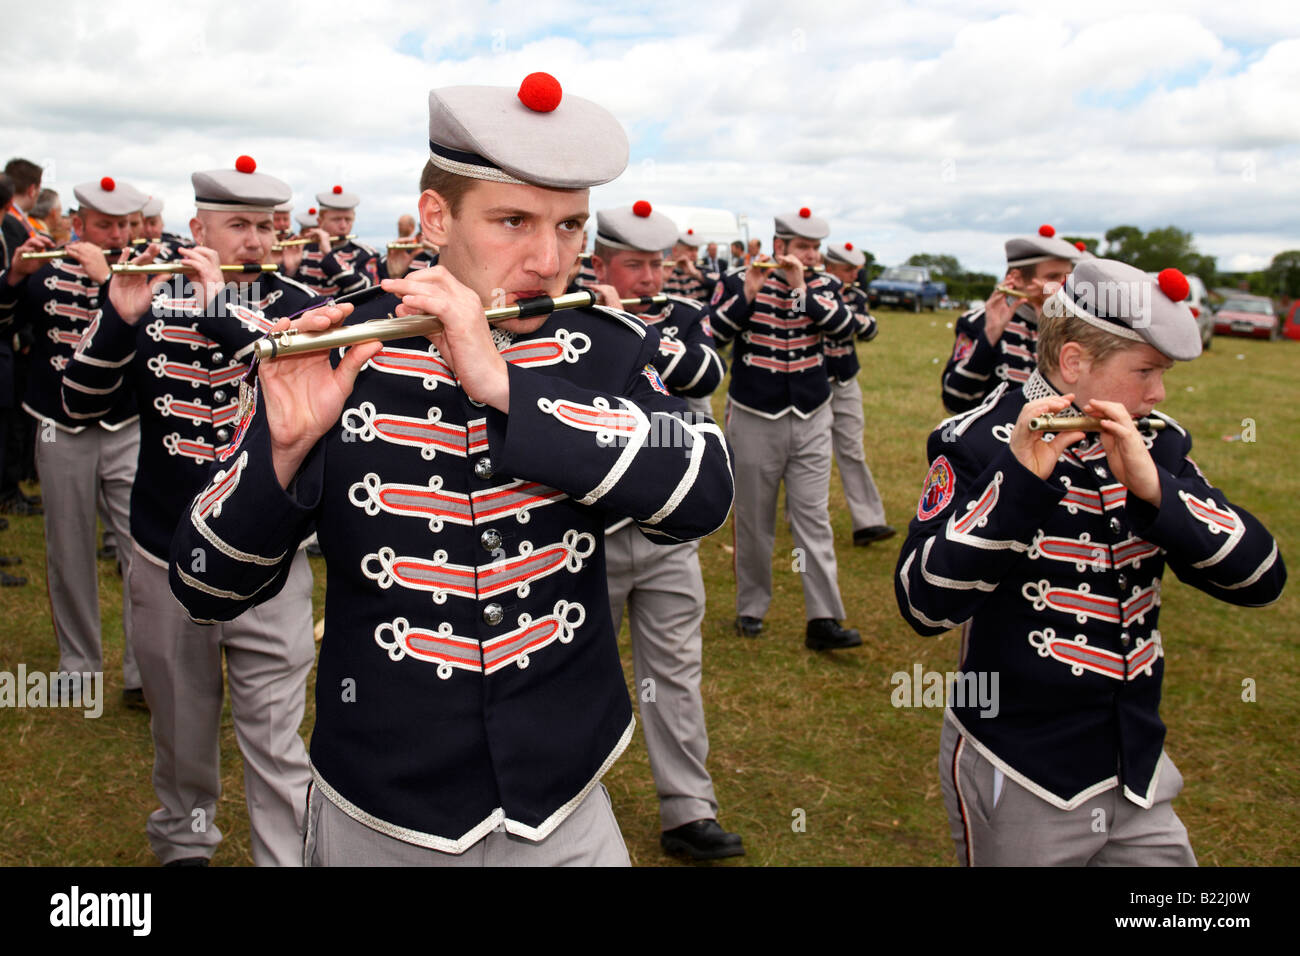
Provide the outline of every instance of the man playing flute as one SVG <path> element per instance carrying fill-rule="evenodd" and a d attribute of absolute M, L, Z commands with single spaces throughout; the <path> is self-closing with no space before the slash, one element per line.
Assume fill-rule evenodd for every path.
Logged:
<path fill-rule="evenodd" d="M 122 388 L 94 417 L 80 417 L 63 406 L 60 381 L 76 346 L 104 304 L 110 271 L 104 250 L 129 247 L 128 216 L 142 209 L 148 197 L 128 184 L 106 176 L 73 188 L 79 207 L 71 222 L 79 241 L 68 244 L 65 257 L 49 260 L 24 258 L 24 254 L 51 250 L 52 240 L 36 234 L 15 251 L 10 267 L 0 280 L 0 335 L 9 335 L 18 327 L 30 325 L 35 332 L 28 382 L 21 406 L 37 420 L 36 461 L 44 504 L 47 579 L 53 623 L 60 652 L 59 670 L 75 682 L 83 674 L 103 671 L 96 554 L 96 503 L 103 496 L 105 523 L 117 541 L 124 581 L 130 569 L 129 505 L 139 443 L 138 416 L 134 391 Z M 124 588 L 122 609 L 124 701 L 133 706 L 142 704 L 141 680 L 133 648 L 133 624 L 130 594 Z"/>
<path fill-rule="evenodd" d="M 328 567 L 327 609 L 319 664 L 305 861 L 314 864 L 627 864 L 627 852 L 600 779 L 629 742 L 634 725 L 609 611 L 602 535 L 611 516 L 631 516 L 645 535 L 670 544 L 708 534 L 725 521 L 733 490 L 727 447 L 715 424 L 690 422 L 655 372 L 659 335 L 622 311 L 597 307 L 487 325 L 484 307 L 561 294 L 588 215 L 588 189 L 617 177 L 627 165 L 627 139 L 618 121 L 596 104 L 564 92 L 553 76 L 533 73 L 516 89 L 474 86 L 434 89 L 429 96 L 429 159 L 421 176 L 421 234 L 441 247 L 438 266 L 382 283 L 387 294 L 354 309 L 350 303 L 311 311 L 292 327 L 313 330 L 390 314 L 436 314 L 443 328 L 433 335 L 290 356 L 262 363 L 254 410 L 241 421 L 239 436 L 185 516 L 172 543 L 171 589 L 195 619 L 225 620 L 244 612 L 282 588 L 293 550 L 314 524 Z"/>
<path fill-rule="evenodd" d="M 640 709 L 648 754 L 659 797 L 662 848 L 667 852 L 702 860 L 744 855 L 742 837 L 724 830 L 717 821 L 718 804 L 707 766 L 708 742 L 700 684 L 702 669 L 702 623 L 705 611 L 705 590 L 698 558 L 698 541 L 664 547 L 647 540 L 630 518 L 619 518 L 607 528 L 605 542 L 610 606 L 616 630 L 627 609 L 633 654 L 635 686 L 653 691 L 642 692 Z M 597 289 L 610 307 L 619 308 L 619 298 L 659 295 L 663 284 L 663 251 L 678 233 L 673 221 L 642 199 L 631 206 L 599 211 L 593 261 Z M 660 346 L 654 362 L 668 391 L 685 398 L 697 421 L 712 421 L 709 397 L 723 379 L 725 367 L 714 350 L 705 307 L 693 299 L 673 295 L 665 305 L 634 307 L 638 316 L 661 333 Z"/>
<path fill-rule="evenodd" d="M 958 858 L 964 865 L 1194 865 L 1186 830 L 1171 807 L 1184 782 L 1164 748 L 1165 728 L 1158 714 L 1166 648 L 1160 629 L 1161 580 L 1166 564 L 1182 581 L 1236 606 L 1263 606 L 1279 598 L 1287 574 L 1276 543 L 1261 523 L 1208 482 L 1190 458 L 1191 438 L 1174 420 L 1153 410 L 1164 398 L 1163 373 L 1202 351 L 1196 323 L 1186 305 L 1187 278 L 1169 268 L 1156 279 L 1124 263 L 1091 258 L 1047 302 L 1039 331 L 1037 368 L 1022 385 L 1004 381 L 980 407 L 943 422 L 929 437 L 930 469 L 898 563 L 895 590 L 902 616 L 923 636 L 962 627 L 961 689 L 949 703 L 940 740 L 940 780 Z M 1100 432 L 1070 431 L 1047 436 L 1028 427 L 1035 416 L 1063 412 L 1100 418 Z M 1158 415 L 1169 427 L 1144 437 L 1131 419 Z"/>
<path fill-rule="evenodd" d="M 214 818 L 220 793 L 219 733 L 223 700 L 223 656 L 227 671 L 236 736 L 243 754 L 253 860 L 258 865 L 298 865 L 301 861 L 302 798 L 310 779 L 306 752 L 298 732 L 304 712 L 306 680 L 315 656 L 311 608 L 312 576 L 306 556 L 295 549 L 287 555 L 285 587 L 260 606 L 214 627 L 193 623 L 169 592 L 167 569 L 172 534 L 195 494 L 205 486 L 211 462 L 229 453 L 238 423 L 238 383 L 248 368 L 251 343 L 262 336 L 279 317 L 298 314 L 317 298 L 308 288 L 279 275 L 225 276 L 220 265 L 255 265 L 269 261 L 274 235 L 272 207 L 291 196 L 287 183 L 258 171 L 252 157 L 240 156 L 234 168 L 194 172 L 196 215 L 190 224 L 196 247 L 178 247 L 177 257 L 192 270 L 187 277 L 114 276 L 101 311 L 82 338 L 63 376 L 63 405 L 78 420 L 92 420 L 113 406 L 119 392 L 135 393 L 141 402 L 139 465 L 129 513 L 134 553 L 128 564 L 127 584 L 136 621 L 135 642 L 155 751 L 153 783 L 160 804 L 145 825 L 151 848 L 165 866 L 206 865 L 223 838 Z M 135 263 L 149 262 L 159 247 L 150 245 Z"/>
<path fill-rule="evenodd" d="M 1023 385 L 1035 368 L 1038 321 L 1046 298 L 1059 288 L 1079 258 L 1081 250 L 1055 236 L 1055 228 L 1044 224 L 1036 235 L 1011 238 L 1005 244 L 1007 270 L 1003 287 L 1013 291 L 1012 296 L 996 290 L 983 306 L 961 315 L 955 324 L 955 346 L 941 377 L 941 400 L 950 412 L 966 411 L 978 405 L 1004 380 Z"/>

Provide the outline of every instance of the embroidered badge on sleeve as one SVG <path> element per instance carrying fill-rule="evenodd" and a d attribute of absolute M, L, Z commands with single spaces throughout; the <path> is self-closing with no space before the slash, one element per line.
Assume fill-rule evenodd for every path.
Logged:
<path fill-rule="evenodd" d="M 957 337 L 953 355 L 953 360 L 959 363 L 966 360 L 973 353 L 975 344 L 973 339 L 962 332 Z"/>
<path fill-rule="evenodd" d="M 668 390 L 664 385 L 658 372 L 652 364 L 646 364 L 643 368 L 643 373 L 652 387 L 657 391 L 665 395 L 670 394 Z"/>
<path fill-rule="evenodd" d="M 924 522 L 941 512 L 952 499 L 955 493 L 955 476 L 952 468 L 945 456 L 939 456 L 933 463 L 924 483 L 917 510 L 918 518 Z"/>

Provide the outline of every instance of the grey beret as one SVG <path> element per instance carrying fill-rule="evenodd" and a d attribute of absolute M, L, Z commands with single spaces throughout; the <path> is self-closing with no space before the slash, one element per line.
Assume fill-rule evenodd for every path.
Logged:
<path fill-rule="evenodd" d="M 604 108 L 588 100 L 562 93 L 558 82 L 547 74 L 537 73 L 528 75 L 517 91 L 505 87 L 463 86 L 436 89 L 429 92 L 429 141 L 431 162 L 443 170 L 468 177 L 505 183 L 534 185 L 559 189 L 582 189 L 612 181 L 626 169 L 629 151 L 628 140 L 620 123 Z"/>
<path fill-rule="evenodd" d="M 274 206 L 274 211 L 279 212 L 292 212 L 293 204 L 291 200 L 286 200 L 286 201 L 279 203 Z"/>
<path fill-rule="evenodd" d="M 697 248 L 701 245 L 701 241 L 692 228 L 688 228 L 679 232 L 676 237 L 676 242 L 693 248 Z"/>
<path fill-rule="evenodd" d="M 824 239 L 830 232 L 829 224 L 824 219 L 814 216 L 808 208 L 804 207 L 795 212 L 781 214 L 774 217 L 775 225 L 775 237 L 788 238 L 798 237 L 815 240 Z"/>
<path fill-rule="evenodd" d="M 1182 300 L 1187 294 L 1187 280 L 1179 271 L 1170 268 L 1155 278 L 1131 265 L 1113 260 L 1094 258 L 1079 262 L 1061 289 L 1044 303 L 1044 313 L 1050 316 L 1071 315 L 1119 337 L 1148 344 L 1170 359 L 1185 361 L 1198 357 L 1202 350 L 1200 332 L 1190 309 Z"/>
<path fill-rule="evenodd" d="M 148 200 L 147 196 L 125 182 L 117 182 L 106 176 L 99 180 L 80 184 L 74 187 L 74 194 L 83 209 L 90 209 L 107 215 L 122 216 L 140 211 Z"/>
<path fill-rule="evenodd" d="M 277 204 L 291 198 L 292 192 L 288 184 L 274 177 L 256 171 L 256 164 L 250 156 L 239 156 L 233 169 L 220 169 L 194 172 L 191 177 L 194 190 L 196 207 L 201 210 L 230 211 L 269 211 Z"/>
<path fill-rule="evenodd" d="M 161 215 L 163 207 L 163 200 L 157 197 L 150 197 L 141 210 L 142 215 L 146 218 L 156 217 Z"/>
<path fill-rule="evenodd" d="M 1048 224 L 1040 227 L 1037 235 L 1016 237 L 1006 241 L 1005 248 L 1008 269 L 1054 259 L 1060 259 L 1075 263 L 1081 258 L 1080 250 L 1072 244 L 1055 236 L 1055 229 Z"/>
<path fill-rule="evenodd" d="M 615 248 L 645 252 L 660 252 L 672 246 L 678 235 L 676 224 L 665 215 L 654 211 L 649 203 L 643 200 L 631 206 L 598 211 L 596 242 Z"/>
<path fill-rule="evenodd" d="M 331 189 L 317 193 L 315 197 L 318 205 L 323 208 L 332 209 L 352 210 L 361 202 L 358 195 L 344 191 L 342 186 L 336 184 Z"/>
<path fill-rule="evenodd" d="M 851 243 L 829 244 L 824 252 L 826 260 L 845 264 L 860 268 L 865 264 L 865 255 L 859 250 L 853 247 Z"/>

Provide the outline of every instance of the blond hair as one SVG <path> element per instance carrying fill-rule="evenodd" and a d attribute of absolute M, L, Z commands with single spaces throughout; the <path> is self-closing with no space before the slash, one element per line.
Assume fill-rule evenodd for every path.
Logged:
<path fill-rule="evenodd" d="M 1101 329 L 1070 314 L 1066 313 L 1057 315 L 1043 314 L 1038 321 L 1037 354 L 1038 368 L 1045 373 L 1054 372 L 1059 369 L 1059 359 L 1061 348 L 1069 342 L 1075 342 L 1083 348 L 1093 362 L 1099 364 L 1115 353 L 1140 344 Z"/>

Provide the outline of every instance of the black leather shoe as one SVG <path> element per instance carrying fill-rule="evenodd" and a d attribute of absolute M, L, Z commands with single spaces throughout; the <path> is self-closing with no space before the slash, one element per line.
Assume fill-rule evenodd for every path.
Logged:
<path fill-rule="evenodd" d="M 841 627 L 838 622 L 830 618 L 810 620 L 807 625 L 805 647 L 816 651 L 857 647 L 863 643 L 858 630 Z"/>
<path fill-rule="evenodd" d="M 714 818 L 696 821 L 661 833 L 661 846 L 666 853 L 677 856 L 687 856 L 695 860 L 708 860 L 745 855 L 741 835 L 725 831 Z"/>
<path fill-rule="evenodd" d="M 16 566 L 22 564 L 22 557 L 0 555 L 0 568 Z"/>
<path fill-rule="evenodd" d="M 8 530 L 9 524 L 7 518 L 0 517 L 0 531 Z"/>
<path fill-rule="evenodd" d="M 27 585 L 27 579 L 24 577 L 11 575 L 6 572 L 0 571 L 0 587 L 15 587 Z"/>
<path fill-rule="evenodd" d="M 34 516 L 43 514 L 43 509 L 41 505 L 31 503 L 19 494 L 5 499 L 0 505 L 0 512 L 21 516 Z"/>
<path fill-rule="evenodd" d="M 745 616 L 739 616 L 736 620 L 734 625 L 736 630 L 740 635 L 751 638 L 756 637 L 760 634 L 763 628 L 763 619 Z"/>
<path fill-rule="evenodd" d="M 176 867 L 209 867 L 209 859 L 201 856 L 195 857 L 187 857 L 174 860 L 162 865 L 169 868 Z"/>
<path fill-rule="evenodd" d="M 147 712 L 149 709 L 143 693 L 142 688 L 125 688 L 122 693 L 122 697 L 124 706 L 129 709 L 143 711 Z"/>
<path fill-rule="evenodd" d="M 853 535 L 853 545 L 858 546 L 866 546 L 876 541 L 886 540 L 896 535 L 896 531 L 892 526 L 875 526 L 854 530 Z"/>
<path fill-rule="evenodd" d="M 98 560 L 109 560 L 116 561 L 118 557 L 117 547 L 110 545 L 98 549 L 96 555 Z"/>

